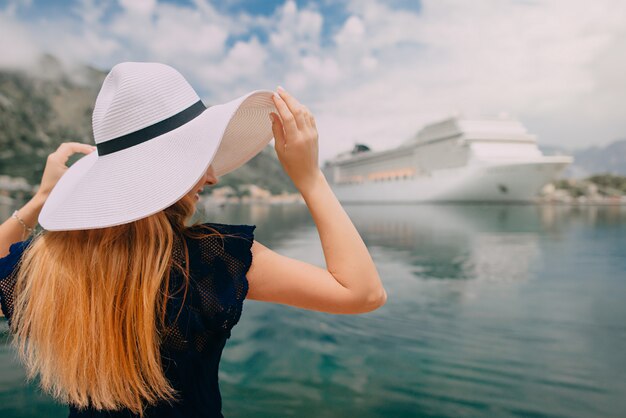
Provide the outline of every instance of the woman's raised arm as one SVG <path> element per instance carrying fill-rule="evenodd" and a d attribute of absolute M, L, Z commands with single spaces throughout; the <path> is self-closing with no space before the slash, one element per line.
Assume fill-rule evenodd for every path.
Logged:
<path fill-rule="evenodd" d="M 247 276 L 249 283 L 248 299 L 280 303 L 312 310 L 334 313 L 361 313 L 371 311 L 385 304 L 387 296 L 369 252 L 354 225 L 332 191 L 318 165 L 318 137 L 315 121 L 309 110 L 285 91 L 279 88 L 279 95 L 275 95 L 274 100 L 280 116 L 272 115 L 276 151 L 283 167 L 301 193 L 317 227 L 327 265 L 325 269 L 278 254 L 255 240 L 252 246 L 253 261 Z"/>
<path fill-rule="evenodd" d="M 70 156 L 76 153 L 80 153 L 89 154 L 95 150 L 95 146 L 87 144 L 74 142 L 64 142 L 53 153 L 49 153 L 40 185 L 35 195 L 23 207 L 18 210 L 18 215 L 27 226 L 34 227 L 37 223 L 38 217 L 41 210 L 51 191 L 68 168 L 66 164 Z M 3 222 L 0 226 L 0 258 L 8 255 L 11 244 L 20 241 L 25 240 L 27 236 L 25 228 L 17 219 L 11 217 Z"/>

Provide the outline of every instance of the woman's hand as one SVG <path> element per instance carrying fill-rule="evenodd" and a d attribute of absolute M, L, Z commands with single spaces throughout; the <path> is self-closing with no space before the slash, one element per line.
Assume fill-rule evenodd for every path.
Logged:
<path fill-rule="evenodd" d="M 280 117 L 274 113 L 270 114 L 275 142 L 275 149 L 282 166 L 300 192 L 311 186 L 321 173 L 318 162 L 318 134 L 314 117 L 306 106 L 302 105 L 292 96 L 279 86 L 278 93 L 274 93 L 273 100 L 278 111 Z"/>
<path fill-rule="evenodd" d="M 40 186 L 36 193 L 39 196 L 45 199 L 47 197 L 63 174 L 68 170 L 66 163 L 70 156 L 76 153 L 81 153 L 88 154 L 95 151 L 96 147 L 86 144 L 75 142 L 63 142 L 54 153 L 49 154 L 42 178 Z"/>

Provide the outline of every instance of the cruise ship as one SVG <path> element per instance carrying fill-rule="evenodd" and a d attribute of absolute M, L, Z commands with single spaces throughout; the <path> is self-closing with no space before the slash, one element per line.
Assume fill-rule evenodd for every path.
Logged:
<path fill-rule="evenodd" d="M 574 159 L 569 156 L 544 156 L 537 145 L 536 137 L 528 133 L 525 127 L 518 121 L 510 119 L 475 120 L 454 117 L 427 125 L 415 135 L 393 149 L 374 151 L 364 144 L 356 144 L 352 150 L 344 152 L 325 162 L 322 169 L 340 202 L 525 202 L 534 200 L 544 185 L 552 181 Z"/>

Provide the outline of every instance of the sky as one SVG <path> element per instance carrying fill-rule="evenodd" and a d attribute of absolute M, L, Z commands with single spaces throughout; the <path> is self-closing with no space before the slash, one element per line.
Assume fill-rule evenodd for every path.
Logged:
<path fill-rule="evenodd" d="M 183 74 L 207 104 L 224 103 L 255 89 L 274 89 L 281 84 L 312 111 L 317 121 L 321 162 L 362 142 L 377 151 L 399 145 L 428 123 L 455 115 L 470 118 L 495 118 L 505 116 L 520 120 L 541 144 L 571 150 L 591 146 L 601 146 L 626 137 L 626 114 L 622 107 L 626 99 L 626 1 L 620 0 L 273 0 L 56 0 L 0 0 L 0 68 L 23 70 L 33 66 L 40 54 L 49 53 L 59 58 L 69 68 L 87 64 L 106 71 L 121 61 L 154 61 L 169 64 Z"/>

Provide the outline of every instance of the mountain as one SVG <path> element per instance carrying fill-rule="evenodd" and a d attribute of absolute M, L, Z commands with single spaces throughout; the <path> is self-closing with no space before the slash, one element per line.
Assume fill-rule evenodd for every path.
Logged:
<path fill-rule="evenodd" d="M 547 154 L 561 154 L 572 155 L 575 161 L 564 171 L 563 176 L 570 178 L 583 178 L 602 173 L 626 176 L 626 139 L 622 139 L 613 142 L 603 147 L 599 147 L 595 146 L 576 150 L 568 150 L 556 147 L 540 146 L 541 150 Z"/>
<path fill-rule="evenodd" d="M 53 56 L 47 55 L 41 58 L 37 66 L 26 71 L 14 71 L 0 70 L 0 174 L 25 178 L 31 185 L 39 184 L 45 166 L 47 155 L 54 151 L 62 142 L 73 141 L 94 144 L 91 123 L 91 116 L 96 96 L 107 73 L 88 66 L 69 69 Z M 220 184 L 237 188 L 243 184 L 252 183 L 275 194 L 279 194 L 284 191 L 292 193 L 297 191 L 289 177 L 285 174 L 272 146 L 268 145 L 264 150 L 242 167 L 220 178 Z M 80 158 L 79 154 L 70 158 L 68 166 Z"/>
<path fill-rule="evenodd" d="M 582 150 L 574 151 L 575 164 L 582 173 L 582 176 L 587 176 L 598 173 L 605 173 L 622 175 L 626 175 L 626 139 L 622 139 L 611 143 L 603 147 L 590 147 Z"/>
<path fill-rule="evenodd" d="M 40 180 L 48 154 L 56 149 L 60 143 L 69 140 L 94 143 L 90 135 L 91 107 L 100 84 L 105 74 L 85 66 L 82 76 L 83 84 L 61 71 L 61 64 L 51 56 L 44 56 L 37 67 L 28 72 L 0 71 L 0 174 L 26 178 L 32 185 Z"/>

